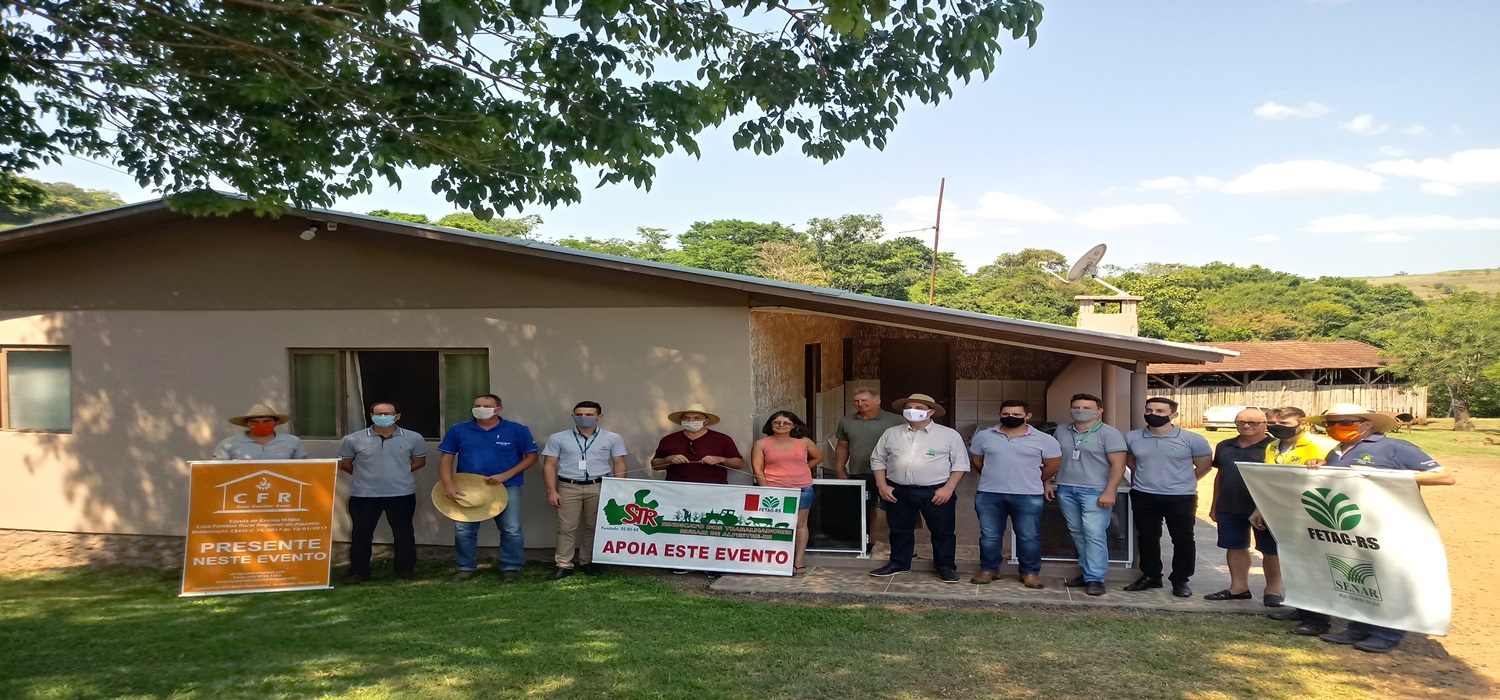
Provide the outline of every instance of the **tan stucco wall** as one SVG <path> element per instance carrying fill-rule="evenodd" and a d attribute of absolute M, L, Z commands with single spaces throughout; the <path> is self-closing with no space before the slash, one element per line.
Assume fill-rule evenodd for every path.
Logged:
<path fill-rule="evenodd" d="M 682 403 L 701 400 L 725 418 L 722 428 L 748 450 L 752 406 L 747 309 L 698 308 L 285 311 L 82 311 L 55 313 L 0 312 L 0 345 L 71 345 L 73 366 L 75 427 L 72 435 L 0 432 L 0 528 L 142 534 L 183 534 L 186 515 L 187 460 L 208 458 L 214 445 L 234 430 L 223 419 L 263 400 L 282 410 L 290 404 L 288 348 L 489 348 L 492 388 L 505 399 L 506 417 L 530 425 L 538 440 L 570 426 L 569 410 L 579 399 L 597 400 L 606 408 L 604 426 L 625 436 L 632 469 L 642 467 L 659 437 L 671 429 L 664 415 Z M 523 501 L 525 529 L 529 546 L 551 546 L 555 528 L 538 467 L 529 473 Z M 451 524 L 440 522 L 424 495 L 437 478 L 436 451 L 431 449 L 430 466 L 418 473 L 420 543 L 451 544 Z M 312 456 L 333 457 L 337 441 L 308 441 Z M 494 542 L 494 530 L 486 528 L 484 542 Z M 347 485 L 341 475 L 340 504 Z"/>
<path fill-rule="evenodd" d="M 1103 361 L 1089 358 L 1076 358 L 1049 384 L 1047 392 L 1047 411 L 1055 423 L 1068 422 L 1071 396 L 1078 393 L 1088 393 L 1103 398 Z M 1130 372 L 1110 365 L 1114 379 L 1115 393 L 1113 404 L 1104 406 L 1104 422 L 1123 431 L 1131 430 L 1131 416 L 1143 411 L 1144 407 L 1131 407 L 1130 402 Z"/>

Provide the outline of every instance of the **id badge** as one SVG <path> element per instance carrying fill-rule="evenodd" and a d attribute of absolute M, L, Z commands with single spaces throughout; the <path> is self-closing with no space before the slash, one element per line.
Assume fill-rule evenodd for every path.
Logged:
<path fill-rule="evenodd" d="M 589 478 L 588 475 L 589 474 L 588 465 L 586 458 L 580 458 L 579 467 L 580 471 L 585 475 L 585 479 Z"/>
<path fill-rule="evenodd" d="M 1076 448 L 1072 450 L 1071 457 L 1074 461 L 1081 459 L 1081 451 Z"/>

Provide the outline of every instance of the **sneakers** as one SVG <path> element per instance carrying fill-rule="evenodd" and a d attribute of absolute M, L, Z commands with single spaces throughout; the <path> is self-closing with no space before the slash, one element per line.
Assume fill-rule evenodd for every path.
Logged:
<path fill-rule="evenodd" d="M 1123 587 L 1123 590 L 1134 592 L 1163 587 L 1162 579 L 1158 576 L 1152 576 L 1146 575 L 1139 578 L 1135 581 Z"/>
<path fill-rule="evenodd" d="M 949 569 L 945 569 L 938 572 L 938 576 L 941 581 L 945 583 L 959 583 L 959 577 L 956 570 Z"/>
<path fill-rule="evenodd" d="M 574 571 L 572 568 L 557 567 L 547 576 L 547 580 L 554 581 L 562 579 L 573 575 Z"/>
<path fill-rule="evenodd" d="M 888 576 L 892 576 L 897 574 L 911 572 L 910 566 L 905 566 L 894 563 L 889 563 L 884 566 L 869 572 L 871 576 L 881 577 Z"/>
<path fill-rule="evenodd" d="M 1106 591 L 1105 585 L 1101 582 L 1086 582 L 1086 594 L 1090 596 L 1101 596 L 1105 595 Z"/>
<path fill-rule="evenodd" d="M 452 582 L 463 582 L 471 580 L 477 572 L 469 570 L 459 570 L 452 578 Z"/>
<path fill-rule="evenodd" d="M 970 579 L 970 583 L 980 585 L 989 584 L 998 578 L 997 574 L 986 571 L 980 571 Z"/>
<path fill-rule="evenodd" d="M 1036 574 L 1029 575 L 1023 575 L 1019 578 L 1023 586 L 1029 589 L 1043 589 L 1044 585 L 1041 580 L 1040 576 Z"/>

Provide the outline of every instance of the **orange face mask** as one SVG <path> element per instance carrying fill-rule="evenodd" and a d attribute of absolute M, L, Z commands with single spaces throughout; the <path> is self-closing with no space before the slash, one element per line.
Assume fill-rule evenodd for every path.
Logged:
<path fill-rule="evenodd" d="M 276 423 L 256 423 L 247 426 L 249 432 L 252 436 L 263 437 L 274 434 L 276 427 Z"/>
<path fill-rule="evenodd" d="M 1361 431 L 1360 426 L 1356 425 L 1349 426 L 1337 425 L 1330 425 L 1327 429 L 1328 435 L 1341 443 L 1346 443 L 1358 441 L 1361 437 Z"/>

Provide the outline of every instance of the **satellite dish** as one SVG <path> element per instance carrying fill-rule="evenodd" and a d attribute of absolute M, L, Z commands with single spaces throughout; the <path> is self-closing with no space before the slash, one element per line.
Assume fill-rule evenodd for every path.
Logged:
<path fill-rule="evenodd" d="M 1078 259 L 1070 269 L 1066 277 L 1068 282 L 1074 282 L 1086 276 L 1091 277 L 1097 276 L 1098 266 L 1107 249 L 1107 245 L 1102 243 L 1093 247 Z"/>

